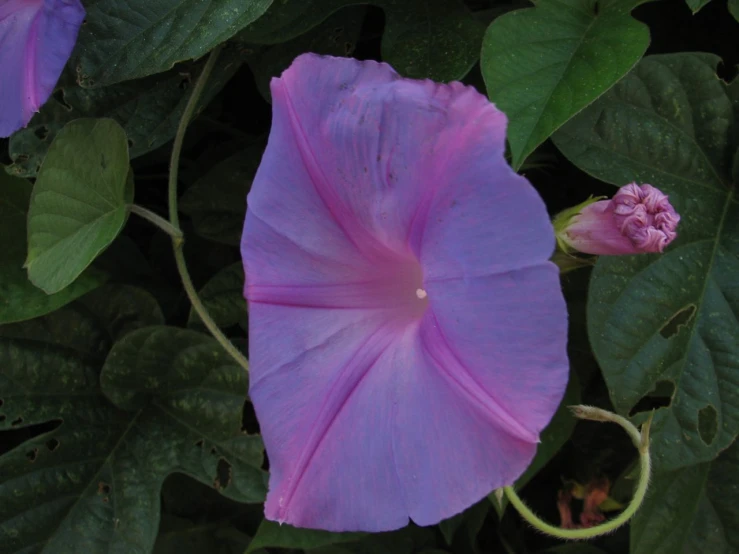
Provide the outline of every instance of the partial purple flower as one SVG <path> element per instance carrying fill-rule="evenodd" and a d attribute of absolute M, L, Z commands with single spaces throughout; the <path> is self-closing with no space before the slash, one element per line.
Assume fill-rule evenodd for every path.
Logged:
<path fill-rule="evenodd" d="M 540 434 L 558 406 L 567 382 L 566 313 L 556 267 L 548 261 L 554 246 L 553 230 L 542 201 L 526 179 L 515 174 L 504 160 L 506 117 L 470 86 L 403 79 L 386 64 L 310 55 L 301 55 L 281 77 L 272 81 L 273 121 L 268 145 L 251 189 L 241 249 L 247 275 L 245 293 L 250 305 L 250 396 L 257 413 L 270 462 L 270 484 L 265 510 L 268 519 L 300 526 L 339 531 L 382 531 L 403 527 L 410 519 L 421 525 L 433 524 L 462 511 L 500 486 L 509 485 L 529 466 Z"/>
<path fill-rule="evenodd" d="M 46 101 L 52 92 L 71 53 L 75 44 L 79 28 L 85 16 L 85 11 L 79 0 L 0 0 L 0 137 L 7 137 L 17 130 L 27 125 L 33 115 Z"/>
<path fill-rule="evenodd" d="M 648 184 L 639 185 L 632 183 L 621 188 L 611 200 L 591 199 L 573 208 L 566 210 L 556 218 L 554 224 L 560 246 L 566 251 L 577 251 L 588 254 L 603 255 L 623 255 L 662 252 L 677 236 L 676 230 L 680 217 L 670 203 L 667 196 L 656 188 Z"/>

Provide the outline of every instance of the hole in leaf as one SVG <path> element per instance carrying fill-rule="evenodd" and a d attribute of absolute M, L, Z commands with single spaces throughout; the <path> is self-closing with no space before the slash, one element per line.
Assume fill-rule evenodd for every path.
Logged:
<path fill-rule="evenodd" d="M 707 445 L 711 445 L 716 436 L 718 429 L 718 415 L 716 409 L 710 404 L 699 410 L 698 415 L 698 429 L 701 440 Z"/>
<path fill-rule="evenodd" d="M 230 484 L 231 480 L 231 465 L 228 461 L 221 457 L 218 461 L 216 471 L 216 478 L 214 482 L 214 487 L 217 489 L 224 489 Z"/>
<path fill-rule="evenodd" d="M 663 338 L 668 339 L 677 334 L 681 328 L 689 323 L 693 316 L 696 310 L 696 305 L 690 304 L 676 313 L 660 330 L 660 333 Z"/>
<path fill-rule="evenodd" d="M 11 424 L 13 426 L 17 426 L 23 423 L 23 421 L 24 421 L 22 417 L 18 417 L 18 418 L 12 421 Z"/>
<path fill-rule="evenodd" d="M 661 380 L 656 382 L 652 390 L 639 400 L 635 406 L 630 410 L 629 415 L 631 417 L 641 412 L 647 412 L 661 408 L 669 407 L 674 396 L 676 388 L 674 382 L 667 380 Z"/>
<path fill-rule="evenodd" d="M 34 133 L 37 138 L 43 141 L 48 137 L 49 131 L 48 127 L 44 125 L 41 125 L 34 130 Z"/>
<path fill-rule="evenodd" d="M 2 407 L 4 403 L 4 401 L 1 397 L 0 399 L 0 407 Z"/>
<path fill-rule="evenodd" d="M 133 148 L 134 144 L 133 140 L 129 139 L 127 140 L 129 148 Z"/>
<path fill-rule="evenodd" d="M 211 455 L 216 455 L 217 453 L 217 451 L 215 447 L 212 447 L 210 451 Z"/>
<path fill-rule="evenodd" d="M 204 444 L 204 440 L 203 439 L 199 439 L 199 440 L 195 442 L 195 446 L 200 447 L 202 448 Z"/>
<path fill-rule="evenodd" d="M 71 112 L 73 108 L 67 103 L 65 98 L 64 89 L 60 89 L 53 93 L 53 97 L 64 109 Z"/>
<path fill-rule="evenodd" d="M 98 494 L 101 495 L 107 495 L 110 493 L 111 489 L 110 485 L 106 483 L 101 481 L 98 485 Z"/>
<path fill-rule="evenodd" d="M 38 450 L 39 449 L 35 448 L 26 453 L 26 457 L 32 464 L 37 458 L 38 454 Z"/>
<path fill-rule="evenodd" d="M 52 438 L 46 441 L 46 447 L 52 452 L 56 450 L 60 445 L 60 442 L 56 439 Z"/>
<path fill-rule="evenodd" d="M 596 17 L 599 13 L 599 5 L 597 1 L 593 3 L 593 13 Z"/>

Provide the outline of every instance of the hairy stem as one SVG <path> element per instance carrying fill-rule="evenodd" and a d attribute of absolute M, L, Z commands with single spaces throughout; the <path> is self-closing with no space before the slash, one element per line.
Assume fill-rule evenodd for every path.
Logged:
<path fill-rule="evenodd" d="M 572 540 L 593 538 L 611 532 L 629 521 L 642 504 L 647 490 L 651 472 L 651 461 L 649 451 L 649 430 L 651 423 L 651 418 L 642 425 L 641 432 L 627 419 L 607 411 L 588 406 L 571 406 L 575 416 L 582 419 L 604 422 L 612 422 L 619 425 L 628 433 L 639 453 L 640 459 L 640 469 L 639 480 L 631 502 L 627 506 L 619 515 L 599 525 L 587 528 L 575 529 L 566 529 L 552 525 L 542 520 L 525 504 L 512 487 L 508 486 L 503 489 L 510 502 L 523 518 L 535 528 L 546 534 L 560 538 Z"/>

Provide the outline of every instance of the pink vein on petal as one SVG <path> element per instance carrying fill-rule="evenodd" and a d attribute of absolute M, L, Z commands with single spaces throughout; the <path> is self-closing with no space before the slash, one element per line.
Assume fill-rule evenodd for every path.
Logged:
<path fill-rule="evenodd" d="M 512 416 L 494 397 L 481 386 L 472 373 L 459 359 L 451 348 L 432 309 L 429 309 L 427 319 L 421 327 L 421 343 L 440 371 L 449 382 L 456 386 L 459 391 L 478 405 L 499 428 L 514 437 L 533 443 L 539 442 L 538 433 L 529 430 Z M 431 329 L 436 330 L 440 346 L 435 346 L 433 341 L 428 340 Z"/>
<path fill-rule="evenodd" d="M 353 220 L 353 215 L 345 213 L 340 199 L 331 189 L 326 178 L 311 149 L 285 84 L 280 81 L 280 88 L 283 92 L 288 113 L 288 118 L 295 135 L 299 152 L 308 172 L 315 190 L 336 223 L 349 241 L 360 253 L 365 254 L 367 245 L 374 244 L 375 239 L 364 230 L 360 231 L 363 236 L 354 238 L 345 223 Z M 341 213 L 337 213 L 337 206 Z"/>
<path fill-rule="evenodd" d="M 279 521 L 286 521 L 290 503 L 306 471 L 339 414 L 376 363 L 392 343 L 393 333 L 389 333 L 386 325 L 383 325 L 366 339 L 351 357 L 340 371 L 337 379 L 326 396 L 326 400 L 321 407 L 311 434 L 299 456 L 284 496 L 279 499 Z M 364 366 L 353 364 L 360 355 L 370 358 Z M 346 388 L 345 394 L 341 394 L 341 388 Z"/>
<path fill-rule="evenodd" d="M 31 24 L 27 44 L 27 48 L 25 54 L 26 58 L 26 62 L 24 70 L 25 91 L 27 91 L 29 96 L 23 98 L 24 108 L 30 113 L 37 111 L 40 103 L 37 96 L 36 73 L 38 69 L 37 50 L 38 37 L 37 36 L 39 20 L 42 12 L 40 10 L 35 16 Z"/>

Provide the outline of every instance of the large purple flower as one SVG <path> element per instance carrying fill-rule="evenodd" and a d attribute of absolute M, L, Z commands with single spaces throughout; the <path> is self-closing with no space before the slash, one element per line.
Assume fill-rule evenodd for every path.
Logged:
<path fill-rule="evenodd" d="M 300 56 L 280 78 L 272 80 L 273 122 L 268 146 L 249 195 L 242 247 L 247 279 L 245 293 L 250 305 L 250 393 L 261 427 L 271 467 L 270 488 L 265 509 L 267 518 L 300 526 L 334 530 L 384 531 L 404 526 L 410 519 L 426 526 L 458 513 L 498 487 L 510 484 L 524 471 L 535 452 L 539 434 L 557 407 L 567 382 L 566 313 L 556 267 L 548 261 L 554 246 L 553 230 L 542 201 L 527 181 L 510 170 L 504 159 L 506 117 L 475 90 L 458 83 L 446 85 L 400 78 L 387 64 L 307 55 Z"/>
<path fill-rule="evenodd" d="M 85 11 L 79 0 L 0 0 L 0 137 L 7 137 L 17 130 L 27 125 L 33 115 L 47 100 L 54 88 L 75 44 L 79 28 L 85 16 Z"/>

